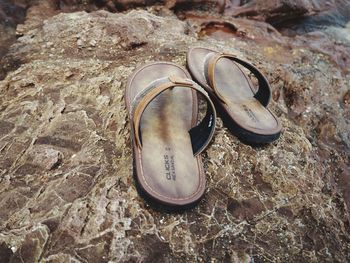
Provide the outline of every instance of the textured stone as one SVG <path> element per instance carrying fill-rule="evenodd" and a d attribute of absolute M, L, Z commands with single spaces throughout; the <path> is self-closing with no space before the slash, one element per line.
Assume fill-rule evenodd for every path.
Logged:
<path fill-rule="evenodd" d="M 65 13 L 28 16 L 20 31 L 22 36 L 11 46 L 5 60 L 20 61 L 15 69 L 10 69 L 0 84 L 0 241 L 0 262 L 81 262 L 251 262 L 316 262 L 331 261 L 346 262 L 350 260 L 349 203 L 349 117 L 349 108 L 345 102 L 350 80 L 348 68 L 333 59 L 336 55 L 350 56 L 344 51 L 350 46 L 346 39 L 329 54 L 317 45 L 319 39 L 312 34 L 293 38 L 283 36 L 269 25 L 262 22 L 218 17 L 181 21 L 169 11 L 161 12 L 156 8 L 114 14 L 105 11 Z M 152 209 L 137 193 L 132 176 L 132 156 L 129 127 L 123 97 L 126 79 L 137 66 L 149 61 L 166 60 L 185 65 L 185 56 L 188 48 L 195 45 L 204 46 L 231 53 L 253 62 L 267 75 L 273 90 L 272 108 L 282 121 L 284 129 L 281 138 L 270 145 L 254 147 L 243 144 L 224 127 L 219 119 L 214 140 L 203 156 L 208 183 L 205 197 L 194 209 L 181 213 L 166 213 Z M 210 24 L 232 25 L 224 37 L 213 29 L 212 34 L 203 31 Z M 328 41 L 340 32 L 326 33 L 321 37 Z M 37 14 L 42 5 L 30 8 L 31 14 Z"/>
<path fill-rule="evenodd" d="M 259 19 L 277 21 L 300 17 L 304 15 L 313 11 L 314 6 L 312 1 L 306 0 L 298 0 L 294 1 L 282 0 L 272 0 L 268 1 L 258 0 L 253 0 L 242 6 L 233 8 L 233 16 L 241 16 L 243 15 L 248 16 L 252 16 Z"/>
<path fill-rule="evenodd" d="M 25 10 L 27 7 L 27 1 L 23 0 L 16 0 L 18 1 L 10 0 L 2 0 L 0 3 L 0 60 L 7 53 L 8 49 L 15 40 L 15 28 L 18 23 L 23 23 L 25 15 Z M 0 80 L 4 78 L 5 73 L 3 71 L 3 65 L 0 65 Z"/>

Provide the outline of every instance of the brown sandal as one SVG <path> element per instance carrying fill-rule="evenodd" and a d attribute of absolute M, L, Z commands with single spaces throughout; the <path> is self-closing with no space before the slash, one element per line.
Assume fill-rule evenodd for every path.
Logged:
<path fill-rule="evenodd" d="M 281 130 L 281 125 L 278 119 L 267 107 L 269 103 L 271 95 L 270 87 L 268 82 L 261 72 L 251 64 L 232 55 L 220 53 L 206 48 L 195 47 L 189 50 L 187 57 L 187 66 L 193 78 L 203 86 L 207 90 L 225 123 L 235 135 L 245 142 L 254 144 L 267 143 L 271 142 L 279 138 Z M 249 70 L 258 80 L 258 88 L 255 88 L 250 79 L 243 70 L 243 67 Z"/>
<path fill-rule="evenodd" d="M 192 205 L 199 201 L 205 191 L 205 176 L 200 154 L 209 143 L 214 133 L 216 114 L 214 106 L 207 93 L 204 89 L 191 80 L 189 73 L 178 65 L 168 62 L 156 62 L 144 65 L 136 70 L 129 78 L 125 92 L 125 99 L 130 120 L 135 167 L 135 175 L 138 188 L 144 196 L 158 204 L 165 205 L 171 209 L 184 208 Z M 207 112 L 202 121 L 197 126 L 198 110 L 198 100 L 196 91 L 202 94 L 207 103 Z"/>

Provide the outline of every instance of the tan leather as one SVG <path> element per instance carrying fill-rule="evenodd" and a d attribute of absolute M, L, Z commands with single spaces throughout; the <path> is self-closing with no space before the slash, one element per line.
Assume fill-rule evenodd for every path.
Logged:
<path fill-rule="evenodd" d="M 196 91 L 207 93 L 202 88 L 191 81 L 188 72 L 178 65 L 168 62 L 157 62 L 155 63 L 147 64 L 137 69 L 130 77 L 125 92 L 125 99 L 131 123 L 136 173 L 136 179 L 143 192 L 156 201 L 174 207 L 185 206 L 198 201 L 203 195 L 205 188 L 205 176 L 200 155 L 194 157 L 189 130 L 197 124 L 198 110 L 198 101 Z M 157 85 L 157 80 L 168 78 L 167 82 Z M 156 81 L 154 88 L 151 84 Z M 207 138 L 211 139 L 212 133 Z"/>
<path fill-rule="evenodd" d="M 278 119 L 264 104 L 268 104 L 269 96 L 262 104 L 256 97 L 257 89 L 252 83 L 250 79 L 244 71 L 242 66 L 233 61 L 234 56 L 229 54 L 224 54 L 205 48 L 193 48 L 188 52 L 187 59 L 187 65 L 192 75 L 216 100 L 220 102 L 225 110 L 232 120 L 244 129 L 258 135 L 272 135 L 281 132 L 281 125 Z M 247 62 L 246 63 L 253 67 L 252 65 Z M 267 81 L 262 75 L 263 79 Z"/>
<path fill-rule="evenodd" d="M 166 82 L 155 87 L 149 89 L 145 94 L 141 94 L 141 98 L 135 100 L 135 106 L 132 110 L 131 114 L 132 118 L 133 128 L 137 147 L 142 147 L 140 140 L 140 136 L 139 129 L 141 118 L 144 111 L 148 105 L 154 98 L 167 89 L 175 87 L 190 88 L 199 92 L 205 97 L 207 101 L 210 105 L 211 109 L 215 112 L 215 108 L 213 104 L 205 90 L 194 82 L 193 81 L 184 79 L 177 76 L 169 76 L 166 81 Z M 206 141 L 203 145 L 198 152 L 194 153 L 196 155 L 200 153 L 209 143 L 213 135 L 215 125 L 213 125 L 211 134 L 209 136 Z M 215 115 L 214 120 L 215 122 Z"/>
<path fill-rule="evenodd" d="M 206 58 L 209 60 L 207 72 L 208 76 L 208 78 L 207 80 L 217 96 L 222 102 L 227 104 L 226 98 L 222 96 L 216 84 L 215 77 L 215 67 L 217 63 L 217 61 L 224 55 L 222 54 L 217 53 L 212 53 L 210 57 Z"/>

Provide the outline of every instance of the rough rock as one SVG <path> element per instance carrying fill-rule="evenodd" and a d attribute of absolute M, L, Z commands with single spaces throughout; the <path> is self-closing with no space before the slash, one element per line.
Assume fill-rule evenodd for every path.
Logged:
<path fill-rule="evenodd" d="M 218 18 L 210 25 L 231 25 L 229 31 L 222 34 L 204 28 L 210 22 L 195 20 L 181 21 L 170 12 L 160 12 L 152 8 L 147 11 L 141 10 L 115 14 L 104 11 L 63 13 L 47 18 L 29 17 L 21 28 L 21 36 L 10 49 L 5 59 L 19 61 L 15 70 L 11 69 L 0 83 L 0 217 L 0 262 L 148 262 L 324 262 L 328 261 L 345 262 L 350 261 L 349 198 L 349 108 L 346 103 L 350 79 L 349 71 L 320 49 L 315 48 L 312 35 L 291 38 L 283 36 L 268 24 L 241 19 L 228 19 Z M 127 78 L 137 65 L 156 60 L 166 60 L 185 65 L 185 56 L 189 46 L 200 45 L 231 53 L 254 62 L 267 76 L 272 86 L 274 99 L 271 106 L 281 120 L 284 128 L 281 138 L 273 144 L 261 147 L 252 147 L 242 143 L 219 122 L 214 140 L 203 156 L 207 178 L 207 193 L 196 208 L 182 213 L 167 213 L 150 208 L 137 193 L 132 176 L 132 157 L 129 128 L 123 97 L 123 89 Z M 349 60 L 349 53 L 342 53 L 350 44 L 345 40 L 332 55 L 342 54 Z M 323 38 L 331 42 L 331 34 L 324 33 Z M 38 12 L 35 7 L 30 12 Z"/>
<path fill-rule="evenodd" d="M 343 26 L 345 25 L 340 20 L 347 22 L 350 18 L 350 3 L 346 0 L 332 0 L 328 1 L 308 0 L 298 0 L 294 1 L 282 0 L 271 0 L 267 1 L 263 0 L 253 0 L 249 1 L 243 1 L 243 5 L 235 3 L 226 5 L 225 14 L 236 17 L 240 16 L 249 17 L 256 20 L 266 21 L 276 26 L 280 26 L 286 23 L 290 26 L 293 26 L 293 22 L 297 26 L 304 23 L 317 24 L 328 23 L 328 25 L 335 24 Z M 313 25 L 319 28 L 319 25 Z"/>
<path fill-rule="evenodd" d="M 66 0 L 59 0 L 55 1 L 57 7 L 65 11 L 79 10 L 83 8 L 90 11 L 103 8 L 103 9 L 114 12 L 123 11 L 132 8 L 163 4 L 168 8 L 183 8 L 187 9 L 200 8 L 207 8 L 214 6 L 218 6 L 222 13 L 225 7 L 225 0 L 88 0 L 84 1 Z"/>
<path fill-rule="evenodd" d="M 19 1 L 15 3 L 10 0 L 4 0 L 0 2 L 0 58 L 6 54 L 10 45 L 15 41 L 15 28 L 18 23 L 23 23 L 25 14 L 26 5 L 24 1 Z M 0 69 L 0 79 L 2 79 L 2 73 Z"/>
<path fill-rule="evenodd" d="M 304 15 L 310 13 L 314 10 L 314 6 L 312 5 L 312 1 L 306 0 L 298 0 L 294 1 L 282 0 L 272 0 L 268 1 L 260 0 L 253 0 L 244 5 L 239 7 L 234 7 L 232 15 L 235 16 L 246 16 L 253 17 L 256 19 L 271 21 L 271 20 L 278 21 L 286 20 L 303 16 Z"/>

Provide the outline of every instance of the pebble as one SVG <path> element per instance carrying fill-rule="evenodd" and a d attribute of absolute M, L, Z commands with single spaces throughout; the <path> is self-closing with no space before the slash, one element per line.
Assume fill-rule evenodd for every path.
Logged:
<path fill-rule="evenodd" d="M 80 48 L 83 44 L 83 41 L 80 39 L 77 40 L 77 44 Z"/>
<path fill-rule="evenodd" d="M 92 39 L 94 40 L 92 40 L 88 43 L 93 47 L 95 47 L 97 43 L 96 40 Z"/>

